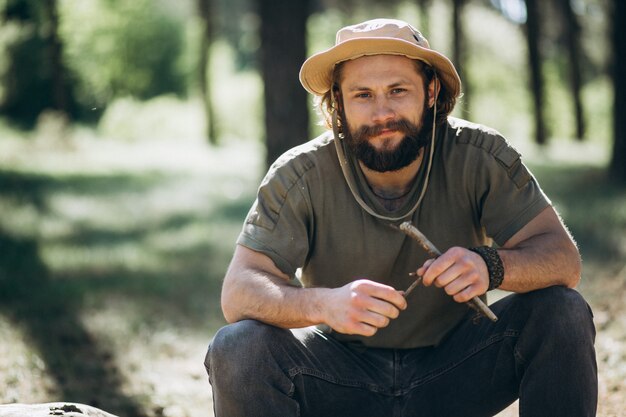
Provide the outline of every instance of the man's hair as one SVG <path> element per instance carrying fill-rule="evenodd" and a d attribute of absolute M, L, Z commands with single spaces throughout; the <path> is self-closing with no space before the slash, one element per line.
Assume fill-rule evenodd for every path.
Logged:
<path fill-rule="evenodd" d="M 344 62 L 340 62 L 335 66 L 332 77 L 332 88 L 322 96 L 316 96 L 315 102 L 323 119 L 323 124 L 328 128 L 332 128 L 332 122 L 333 104 L 332 95 L 335 94 L 335 106 L 343 106 L 339 85 L 341 80 Z M 440 125 L 446 121 L 448 116 L 452 111 L 456 103 L 456 99 L 445 87 L 441 82 L 438 82 L 440 89 L 437 100 L 437 109 L 436 124 Z M 413 60 L 417 71 L 423 78 L 425 92 L 429 85 L 435 75 L 435 70 L 424 62 L 419 60 Z M 339 120 L 340 130 L 343 121 Z M 341 115 L 342 111 L 337 114 Z"/>

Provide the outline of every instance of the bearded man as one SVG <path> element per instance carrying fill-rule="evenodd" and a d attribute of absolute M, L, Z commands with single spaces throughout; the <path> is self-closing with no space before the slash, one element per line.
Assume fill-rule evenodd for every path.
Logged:
<path fill-rule="evenodd" d="M 597 372 L 594 348 L 595 331 L 589 306 L 574 288 L 580 279 L 581 263 L 577 247 L 550 202 L 517 153 L 495 130 L 448 116 L 461 92 L 461 80 L 449 59 L 431 48 L 420 32 L 402 20 L 378 19 L 340 29 L 335 46 L 308 58 L 299 75 L 304 88 L 318 97 L 331 131 L 284 154 L 270 167 L 244 224 L 222 289 L 222 309 L 229 324 L 218 331 L 210 345 L 205 362 L 212 387 L 216 417 L 257 416 L 492 416 L 519 398 L 523 416 L 595 416 L 597 397 Z M 467 302 L 486 299 L 485 294 L 497 287 L 512 293 L 490 306 L 498 320 L 476 319 L 476 312 L 467 308 Z M 444 253 L 434 258 L 420 244 L 396 229 L 406 222 L 422 231 Z M 409 294 L 406 290 L 416 278 L 409 273 L 420 276 L 423 284 Z"/>

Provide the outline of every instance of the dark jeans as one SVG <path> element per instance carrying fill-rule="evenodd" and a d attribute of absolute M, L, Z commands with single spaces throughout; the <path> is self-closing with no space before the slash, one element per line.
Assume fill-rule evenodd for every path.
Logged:
<path fill-rule="evenodd" d="M 448 417 L 493 416 L 519 398 L 521 417 L 595 416 L 597 401 L 597 370 L 594 347 L 595 330 L 590 308 L 578 292 L 558 286 L 529 293 L 510 295 L 491 306 L 500 319 L 495 324 L 483 318 L 476 324 L 472 322 L 473 310 L 438 346 L 412 349 L 377 349 L 339 342 L 332 337 L 312 329 L 289 331 L 249 320 L 226 326 L 218 332 L 210 345 L 205 364 L 209 373 L 216 417 L 294 416 L 347 417 L 427 416 Z"/>

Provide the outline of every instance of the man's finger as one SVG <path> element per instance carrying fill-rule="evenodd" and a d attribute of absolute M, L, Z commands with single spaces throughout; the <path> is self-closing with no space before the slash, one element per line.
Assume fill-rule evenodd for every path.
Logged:
<path fill-rule="evenodd" d="M 402 295 L 400 291 L 398 291 L 392 287 L 383 284 L 372 282 L 372 285 L 365 289 L 366 293 L 373 298 L 381 300 L 387 304 L 390 303 L 396 308 L 402 310 L 406 309 L 406 300 Z"/>

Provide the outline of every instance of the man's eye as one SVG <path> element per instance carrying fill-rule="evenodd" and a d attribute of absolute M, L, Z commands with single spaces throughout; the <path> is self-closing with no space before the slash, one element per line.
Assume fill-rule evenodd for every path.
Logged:
<path fill-rule="evenodd" d="M 367 98 L 371 97 L 371 94 L 366 92 L 362 92 L 364 93 L 358 93 L 354 96 L 357 98 L 364 99 L 362 98 Z"/>
<path fill-rule="evenodd" d="M 393 94 L 400 94 L 406 92 L 407 90 L 403 88 L 395 88 L 391 90 L 392 95 Z"/>

